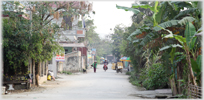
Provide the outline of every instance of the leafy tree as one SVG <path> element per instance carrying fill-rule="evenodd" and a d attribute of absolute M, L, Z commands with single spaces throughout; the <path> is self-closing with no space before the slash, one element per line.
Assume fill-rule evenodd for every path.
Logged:
<path fill-rule="evenodd" d="M 112 53 L 117 59 L 118 61 L 120 58 L 121 54 L 121 50 L 124 51 L 124 47 L 121 45 L 124 44 L 123 37 L 123 36 L 127 30 L 127 29 L 124 25 L 120 24 L 118 25 L 116 25 L 114 29 L 114 33 L 110 35 L 110 37 L 113 41 L 112 46 Z"/>
<path fill-rule="evenodd" d="M 143 4 L 134 4 L 133 3 L 132 8 L 124 7 L 116 5 L 117 9 L 123 9 L 127 11 L 132 11 L 136 14 L 133 16 L 139 16 L 144 14 L 145 16 L 141 22 L 140 20 L 140 25 L 135 27 L 135 31 L 131 31 L 134 30 L 135 23 L 129 28 L 130 32 L 131 32 L 127 39 L 129 41 L 129 45 L 127 49 L 126 50 L 134 52 L 134 54 L 130 54 L 128 55 L 133 56 L 134 55 L 140 57 L 138 58 L 142 58 L 141 54 L 146 52 L 145 48 L 146 49 L 151 50 L 155 53 L 159 52 L 162 54 L 161 63 L 164 65 L 168 65 L 166 61 L 163 59 L 172 59 L 172 64 L 176 67 L 169 67 L 165 69 L 175 70 L 171 73 L 174 78 L 178 80 L 187 76 L 186 72 L 187 73 L 191 71 L 182 70 L 182 68 L 186 68 L 185 65 L 180 63 L 187 61 L 188 63 L 187 65 L 193 67 L 190 62 L 192 61 L 189 59 L 193 57 L 194 61 L 195 61 L 197 57 L 195 51 L 198 54 L 200 46 L 198 45 L 200 44 L 198 39 L 193 39 L 191 44 L 188 46 L 193 48 L 192 56 L 190 57 L 188 53 L 187 55 L 189 56 L 184 56 L 179 55 L 177 54 L 181 54 L 177 52 L 184 52 L 185 54 L 185 51 L 179 48 L 179 45 L 173 45 L 176 44 L 181 44 L 180 39 L 182 38 L 172 39 L 166 39 L 163 37 L 171 37 L 175 35 L 180 35 L 185 38 L 189 37 L 185 35 L 187 23 L 193 23 L 193 26 L 194 24 L 196 32 L 201 26 L 201 17 L 200 19 L 201 12 L 200 14 L 201 9 L 199 4 L 201 3 L 196 1 L 194 2 L 179 1 L 173 2 L 168 1 L 158 2 L 157 1 L 153 3 L 155 5 Z M 169 46 L 177 47 L 175 54 L 170 50 L 166 50 L 165 52 L 160 52 L 159 50 L 159 48 L 163 47 L 164 45 Z M 148 16 L 148 14 L 143 13 L 141 9 L 139 8 L 149 9 L 153 12 L 153 16 Z M 138 66 L 134 65 L 134 67 L 138 67 L 142 62 L 135 61 L 134 58 L 131 58 L 133 64 L 137 63 Z M 196 85 L 194 77 L 192 71 L 191 73 L 191 77 L 189 77 L 195 85 Z M 152 61 L 149 59 L 153 59 L 154 58 L 150 56 L 152 55 L 147 55 L 148 59 L 145 59 L 145 62 Z M 175 81 L 179 83 L 176 83 L 178 90 L 179 90 L 181 82 L 177 81 Z M 170 54 L 170 58 L 169 57 L 169 56 L 164 56 L 164 54 Z M 181 71 L 176 73 L 179 75 L 175 75 L 177 69 L 178 70 Z M 188 8 L 185 11 L 184 8 Z M 182 59 L 186 57 L 186 60 Z M 189 68 L 188 70 L 192 70 L 191 69 L 190 67 Z M 197 45 L 198 46 L 193 46 L 193 45 Z M 146 23 L 147 21 L 147 24 L 143 24 Z"/>
<path fill-rule="evenodd" d="M 59 19 L 60 16 L 81 15 L 83 16 L 89 12 L 90 8 L 89 4 L 88 6 L 88 10 L 84 10 L 81 8 L 86 8 L 87 6 L 84 2 L 80 2 L 81 6 L 82 7 L 74 6 L 78 2 L 73 1 L 69 2 L 51 2 L 47 1 L 33 2 L 26 2 L 26 1 L 19 3 L 21 2 L 5 1 L 7 2 L 3 2 L 3 6 L 2 6 L 4 11 L 3 14 L 5 15 L 9 15 L 9 20 L 4 20 L 3 25 L 4 47 L 3 45 L 4 53 L 4 72 L 7 73 L 11 68 L 14 72 L 10 74 L 14 74 L 16 73 L 16 69 L 20 68 L 22 69 L 26 69 L 28 64 L 28 58 L 32 58 L 33 59 L 33 63 L 36 64 L 36 69 L 34 76 L 37 79 L 36 84 L 39 85 L 38 81 L 39 71 L 40 62 L 49 60 L 54 56 L 53 53 L 58 53 L 64 49 L 57 43 L 56 39 L 59 34 L 57 34 L 60 28 L 60 26 L 51 22 L 55 19 Z M 24 15 L 28 17 L 29 18 L 30 17 L 22 12 L 23 9 L 29 9 L 32 14 L 32 20 L 25 20 L 25 19 L 21 17 L 17 17 L 15 16 Z M 22 4 L 27 5 L 22 8 L 18 7 L 23 5 Z M 14 14 L 13 11 L 17 11 Z M 16 40 L 12 40 L 14 37 Z M 32 30 L 31 27 L 31 23 L 32 25 Z M 55 6 L 54 8 L 52 7 Z M 35 80 L 34 83 L 35 85 Z"/>
<path fill-rule="evenodd" d="M 98 33 L 95 32 L 96 26 L 94 26 L 93 19 L 90 20 L 90 19 L 85 18 L 86 31 L 85 38 L 83 41 L 79 41 L 82 42 L 86 43 L 86 45 L 92 48 L 96 48 L 97 51 L 96 56 L 99 61 L 101 56 L 102 57 L 103 56 L 104 57 L 110 54 L 111 54 L 111 46 L 110 48 L 111 41 L 108 39 L 102 39 L 100 38 Z M 78 22 L 79 27 L 81 27 L 81 21 Z"/>

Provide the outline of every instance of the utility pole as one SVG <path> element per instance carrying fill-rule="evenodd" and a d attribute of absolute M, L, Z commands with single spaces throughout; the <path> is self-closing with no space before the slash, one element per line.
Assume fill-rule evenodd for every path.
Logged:
<path fill-rule="evenodd" d="M 29 62 L 28 71 L 30 75 L 30 78 L 32 73 L 33 73 L 33 84 L 35 81 L 34 82 L 35 79 L 35 70 L 34 72 L 35 68 L 33 62 L 34 64 L 34 60 L 29 58 Z M 29 15 L 30 19 L 29 17 L 30 23 L 30 34 L 29 41 L 31 39 L 32 33 L 32 10 L 27 8 L 26 9 L 26 11 L 29 11 Z M 32 71 L 32 65 L 34 67 Z M 26 6 L 23 6 L 22 4 L 20 5 L 24 7 Z M 31 6 L 31 3 L 30 4 Z M 29 87 L 30 87 L 30 86 L 29 85 Z"/>
<path fill-rule="evenodd" d="M 34 59 L 31 59 L 31 63 L 32 62 L 30 67 L 29 65 L 30 69 L 29 67 L 30 74 L 33 74 L 33 82 L 32 80 L 34 87 L 35 85 L 35 63 Z M 30 38 L 28 39 L 31 39 L 32 33 L 32 10 L 31 9 L 27 9 L 30 13 L 29 12 L 30 22 Z M 31 68 L 31 66 L 32 66 L 32 67 Z"/>

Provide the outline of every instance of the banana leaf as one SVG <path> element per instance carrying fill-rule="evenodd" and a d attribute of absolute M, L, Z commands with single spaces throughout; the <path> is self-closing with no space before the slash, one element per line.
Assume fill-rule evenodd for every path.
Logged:
<path fill-rule="evenodd" d="M 116 5 L 116 8 L 125 10 L 126 11 L 131 11 L 135 13 L 136 14 L 137 14 L 141 12 L 137 9 L 126 7 Z"/>
<path fill-rule="evenodd" d="M 186 39 L 186 43 L 189 48 L 191 44 L 189 44 L 193 41 L 192 40 L 196 33 L 196 30 L 193 24 L 189 22 L 186 24 L 185 33 L 184 34 Z"/>
<path fill-rule="evenodd" d="M 191 64 L 193 72 L 198 73 L 200 72 L 199 66 L 198 66 L 197 62 L 193 59 L 191 57 Z"/>

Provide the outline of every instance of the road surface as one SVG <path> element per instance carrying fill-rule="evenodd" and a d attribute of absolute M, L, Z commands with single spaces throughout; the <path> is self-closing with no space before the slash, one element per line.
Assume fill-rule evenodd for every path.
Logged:
<path fill-rule="evenodd" d="M 87 74 L 79 73 L 81 74 L 65 75 L 61 74 L 57 76 L 61 77 L 55 80 L 57 81 L 49 81 L 45 83 L 44 83 L 40 86 L 45 88 L 38 91 L 27 92 L 19 93 L 12 93 L 7 95 L 3 95 L 2 98 L 5 99 L 47 99 L 51 98 L 52 99 L 56 98 L 57 100 L 62 99 L 142 99 L 139 97 L 137 97 L 133 95 L 140 91 L 140 88 L 132 85 L 133 84 L 129 83 L 128 77 L 129 76 L 125 75 L 125 72 L 121 73 L 116 73 L 116 71 L 111 69 L 111 64 L 108 65 L 109 69 L 105 72 L 102 68 L 102 65 L 98 65 L 98 67 L 95 74 L 92 69 L 88 69 Z"/>

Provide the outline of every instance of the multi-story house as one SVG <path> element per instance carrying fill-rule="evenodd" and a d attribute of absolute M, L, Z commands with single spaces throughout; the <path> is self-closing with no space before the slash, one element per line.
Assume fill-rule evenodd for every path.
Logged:
<path fill-rule="evenodd" d="M 87 59 L 87 49 L 84 43 L 79 43 L 79 40 L 85 38 L 85 33 L 86 33 L 84 20 L 83 19 L 83 12 L 82 12 L 78 15 L 68 15 L 70 16 L 65 15 L 59 18 L 60 19 L 55 19 L 51 22 L 56 23 L 61 27 L 61 30 L 57 33 L 61 35 L 58 37 L 56 37 L 56 39 L 61 46 L 64 47 L 65 53 L 64 61 L 60 61 L 56 60 L 56 57 L 53 57 L 52 61 L 50 61 L 48 69 L 51 70 L 53 70 L 54 74 L 57 75 L 57 72 L 61 72 L 62 70 L 67 71 L 79 71 L 86 67 Z M 91 3 L 87 2 L 80 3 L 82 2 L 77 1 L 73 2 L 75 3 L 73 7 L 75 8 L 79 7 L 78 8 L 82 7 L 81 11 L 87 11 L 90 6 L 84 7 L 83 8 L 82 5 L 83 4 L 87 5 Z M 82 24 L 82 27 L 78 27 L 79 25 L 77 24 Z M 79 23 L 79 19 L 82 19 L 81 23 Z"/>

